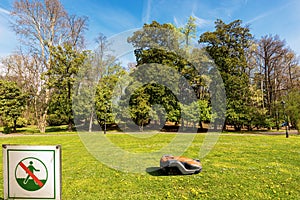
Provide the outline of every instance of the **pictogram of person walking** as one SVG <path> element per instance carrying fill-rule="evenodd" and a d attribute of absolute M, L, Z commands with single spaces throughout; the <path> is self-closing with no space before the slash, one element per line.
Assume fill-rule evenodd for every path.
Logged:
<path fill-rule="evenodd" d="M 29 164 L 31 164 L 27 167 L 34 175 L 34 171 L 39 172 L 40 170 L 39 169 L 35 169 L 35 167 L 33 165 L 33 161 L 30 161 Z M 27 184 L 28 181 L 30 177 L 29 173 L 23 183 L 26 184 Z M 35 184 L 37 184 L 36 181 Z"/>

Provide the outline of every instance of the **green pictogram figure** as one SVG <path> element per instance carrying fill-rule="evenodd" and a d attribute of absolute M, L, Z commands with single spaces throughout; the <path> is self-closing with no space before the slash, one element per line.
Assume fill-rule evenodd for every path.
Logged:
<path fill-rule="evenodd" d="M 40 160 L 31 156 L 20 161 L 16 167 L 15 172 L 15 177 L 17 182 L 19 186 L 25 190 L 30 191 L 35 191 L 41 189 L 45 184 L 47 180 L 48 176 L 48 171 L 45 164 Z"/>
<path fill-rule="evenodd" d="M 35 167 L 33 165 L 33 161 L 30 161 L 29 164 L 31 164 L 27 167 L 34 175 L 34 171 L 39 172 L 40 170 L 39 169 L 35 169 Z M 29 173 L 23 183 L 26 184 L 27 184 L 28 181 L 30 177 Z M 36 181 L 35 184 L 37 185 Z"/>

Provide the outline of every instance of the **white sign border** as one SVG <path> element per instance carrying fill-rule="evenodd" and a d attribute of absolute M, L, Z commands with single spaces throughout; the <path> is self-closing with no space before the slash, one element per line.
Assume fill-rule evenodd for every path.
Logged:
<path fill-rule="evenodd" d="M 23 200 L 21 199 L 28 200 L 32 199 L 36 200 L 38 199 L 49 200 L 61 200 L 61 173 L 62 175 L 61 168 L 61 145 L 30 145 L 8 144 L 2 144 L 3 162 L 3 172 L 4 194 L 4 199 L 18 199 Z M 55 178 L 54 187 L 54 198 L 46 198 L 34 197 L 30 198 L 26 197 L 9 197 L 9 168 L 9 159 L 8 152 L 10 151 L 24 151 L 28 152 L 33 151 L 33 152 L 40 151 L 53 151 L 54 153 L 54 180 Z"/>

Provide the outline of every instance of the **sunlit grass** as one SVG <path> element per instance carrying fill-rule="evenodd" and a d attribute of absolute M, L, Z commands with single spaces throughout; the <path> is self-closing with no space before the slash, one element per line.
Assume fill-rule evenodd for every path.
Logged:
<path fill-rule="evenodd" d="M 0 137 L 2 144 L 32 144 L 47 145 L 62 144 L 62 199 L 161 199 L 298 199 L 300 192 L 298 186 L 300 179 L 300 137 L 294 135 L 287 139 L 282 135 L 277 136 L 221 135 L 217 143 L 213 149 L 206 157 L 201 159 L 203 170 L 200 174 L 184 176 L 153 176 L 147 173 L 142 174 L 126 173 L 111 169 L 101 163 L 89 154 L 81 142 L 77 134 L 59 135 L 66 132 L 58 132 L 54 135 L 38 136 Z M 175 136 L 171 134 L 157 134 L 150 138 L 137 138 L 122 134 L 106 134 L 111 141 L 125 149 L 140 152 L 145 152 L 152 148 L 158 148 L 169 142 Z M 204 134 L 198 134 L 190 147 L 183 155 L 194 158 L 198 157 L 200 147 L 204 138 Z M 3 193 L 3 183 L 0 183 L 0 193 Z M 159 167 L 159 159 L 156 166 Z M 0 176 L 3 179 L 1 171 Z M 0 161 L 2 166 L 2 158 Z"/>

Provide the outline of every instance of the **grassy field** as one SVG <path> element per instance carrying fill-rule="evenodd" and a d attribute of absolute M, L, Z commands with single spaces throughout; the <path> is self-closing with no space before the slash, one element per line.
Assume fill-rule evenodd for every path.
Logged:
<path fill-rule="evenodd" d="M 282 135 L 273 136 L 236 134 L 232 135 L 221 135 L 213 150 L 202 160 L 203 170 L 200 174 L 184 176 L 155 176 L 148 173 L 143 174 L 125 173 L 111 169 L 102 164 L 89 154 L 77 134 L 69 134 L 56 132 L 44 135 L 30 135 L 11 137 L 0 137 L 1 144 L 32 144 L 47 145 L 62 144 L 62 199 L 66 200 L 73 199 L 96 199 L 214 199 L 299 199 L 300 193 L 299 187 L 300 179 L 300 136 L 294 135 L 287 139 Z M 106 134 L 109 139 L 130 151 L 135 149 L 137 145 L 140 152 L 142 145 L 148 146 L 143 151 L 147 151 L 152 146 L 157 146 L 157 141 L 165 141 L 175 135 L 169 134 L 157 134 L 153 137 L 138 141 L 144 141 L 138 144 L 137 139 L 120 134 Z M 184 155 L 190 157 L 197 157 L 201 145 L 204 138 L 204 134 L 198 134 L 190 147 Z M 3 196 L 3 181 L 0 181 L 0 197 Z M 131 145 L 123 145 L 126 138 L 126 143 Z M 1 180 L 3 179 L 1 171 Z"/>

